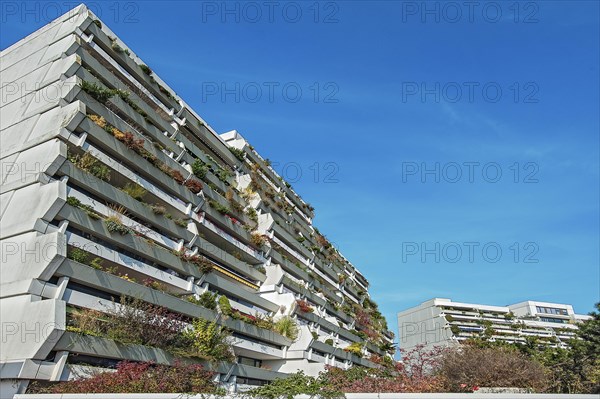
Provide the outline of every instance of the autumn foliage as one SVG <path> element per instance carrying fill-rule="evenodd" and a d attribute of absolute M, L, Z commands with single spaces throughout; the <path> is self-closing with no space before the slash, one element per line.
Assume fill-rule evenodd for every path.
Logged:
<path fill-rule="evenodd" d="M 30 388 L 29 393 L 37 392 L 42 393 L 218 393 L 218 388 L 213 381 L 213 373 L 205 370 L 201 365 L 176 363 L 172 366 L 160 365 L 149 363 L 134 363 L 125 361 L 118 364 L 116 371 L 98 373 L 90 377 L 60 383 L 44 388 Z"/>

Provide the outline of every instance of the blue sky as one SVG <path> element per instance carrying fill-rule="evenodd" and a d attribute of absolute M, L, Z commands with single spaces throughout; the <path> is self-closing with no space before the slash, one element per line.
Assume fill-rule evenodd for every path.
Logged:
<path fill-rule="evenodd" d="M 219 132 L 237 129 L 292 182 L 297 191 L 318 210 L 315 223 L 370 280 L 372 293 L 395 331 L 395 313 L 433 297 L 502 305 L 528 299 L 571 303 L 579 313 L 587 313 L 599 298 L 599 3 L 594 1 L 569 1 L 509 2 L 483 2 L 473 10 L 452 8 L 445 3 L 427 2 L 429 12 L 423 14 L 423 2 L 363 2 L 359 1 L 279 3 L 270 13 L 264 2 L 227 2 L 228 14 L 220 2 L 153 2 L 89 3 L 107 25 Z M 4 9 L 0 42 L 2 49 L 46 23 L 54 11 L 41 3 L 27 3 L 36 12 L 23 14 L 21 2 L 16 2 L 17 11 Z M 433 170 L 439 165 L 439 183 L 434 174 L 420 175 L 423 167 Z M 473 180 L 469 181 L 469 164 L 474 169 Z M 474 248 L 472 263 L 469 258 L 468 246 Z"/>

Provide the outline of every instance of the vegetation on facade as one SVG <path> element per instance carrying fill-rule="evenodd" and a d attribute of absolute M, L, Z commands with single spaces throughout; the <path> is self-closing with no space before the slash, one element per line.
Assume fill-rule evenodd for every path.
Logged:
<path fill-rule="evenodd" d="M 44 393 L 53 394 L 76 393 L 84 394 L 117 393 L 170 393 L 193 394 L 222 394 L 223 392 L 213 380 L 214 373 L 207 371 L 199 364 L 186 364 L 178 362 L 171 366 L 148 363 L 136 363 L 124 361 L 118 364 L 116 371 L 95 373 L 90 377 L 61 382 L 47 386 L 42 386 L 38 384 L 34 384 L 29 388 L 28 393 Z"/>
<path fill-rule="evenodd" d="M 189 189 L 192 193 L 197 194 L 202 190 L 202 185 L 199 181 L 190 178 L 186 179 L 178 170 L 170 167 L 149 151 L 144 147 L 145 139 L 142 138 L 136 139 L 133 133 L 129 132 L 123 132 L 111 125 L 107 123 L 105 119 L 96 115 L 87 115 L 91 120 L 100 127 L 112 135 L 129 149 L 133 151 L 145 159 L 162 172 L 173 179 L 177 184 L 182 185 Z M 132 197 L 137 198 L 132 195 Z"/>

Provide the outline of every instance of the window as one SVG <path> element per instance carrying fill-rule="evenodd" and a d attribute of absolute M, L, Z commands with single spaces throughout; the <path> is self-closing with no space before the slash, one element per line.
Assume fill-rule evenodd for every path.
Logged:
<path fill-rule="evenodd" d="M 262 360 L 249 358 L 247 357 L 239 356 L 238 359 L 238 363 L 241 364 L 254 367 L 258 367 L 258 368 L 262 367 Z"/>
<path fill-rule="evenodd" d="M 563 323 L 567 322 L 566 320 L 562 319 L 547 317 L 540 317 L 541 321 L 547 322 L 558 323 Z"/>
<path fill-rule="evenodd" d="M 536 306 L 536 309 L 537 313 L 541 313 L 559 315 L 568 315 L 568 313 L 566 309 L 560 308 L 554 308 L 548 307 Z"/>
<path fill-rule="evenodd" d="M 268 384 L 268 381 L 243 377 L 238 376 L 237 379 L 237 383 L 240 384 L 246 385 L 261 386 Z"/>

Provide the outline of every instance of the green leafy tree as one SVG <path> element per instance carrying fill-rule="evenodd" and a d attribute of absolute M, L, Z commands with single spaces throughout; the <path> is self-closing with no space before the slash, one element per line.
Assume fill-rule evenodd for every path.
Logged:
<path fill-rule="evenodd" d="M 278 379 L 267 385 L 256 388 L 245 393 L 252 398 L 276 399 L 281 398 L 292 399 L 297 395 L 306 394 L 312 398 L 316 397 L 325 399 L 342 398 L 343 394 L 330 388 L 319 379 L 305 375 L 301 370 L 283 379 Z"/>
<path fill-rule="evenodd" d="M 203 319 L 197 319 L 193 321 L 191 328 L 184 331 L 184 335 L 193 347 L 199 354 L 207 356 L 218 361 L 233 361 L 233 355 L 229 341 L 229 332 L 224 328 L 218 325 L 215 321 L 211 322 Z"/>

